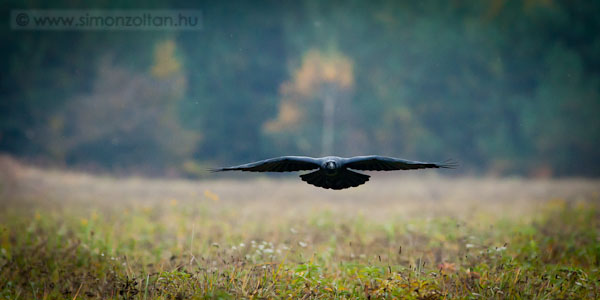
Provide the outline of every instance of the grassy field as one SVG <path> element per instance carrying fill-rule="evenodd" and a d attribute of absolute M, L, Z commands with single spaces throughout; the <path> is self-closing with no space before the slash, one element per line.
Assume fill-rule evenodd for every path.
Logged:
<path fill-rule="evenodd" d="M 430 172 L 376 174 L 367 185 L 344 191 L 328 191 L 307 185 L 298 179 L 261 177 L 249 173 L 248 180 L 217 178 L 196 181 L 106 177 L 30 168 L 5 160 L 0 166 L 0 299 L 135 299 L 274 298 L 297 299 L 335 298 L 460 299 L 600 299 L 600 181 L 580 180 L 483 179 L 442 177 Z"/>

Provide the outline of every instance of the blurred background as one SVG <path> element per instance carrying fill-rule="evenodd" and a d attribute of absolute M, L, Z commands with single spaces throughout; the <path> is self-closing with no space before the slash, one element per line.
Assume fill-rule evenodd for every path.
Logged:
<path fill-rule="evenodd" d="M 52 1 L 28 1 L 4 1 L 1 5 L 5 25 L 11 9 L 194 9 L 202 10 L 202 31 L 15 31 L 4 25 L 0 45 L 0 152 L 34 164 L 104 173 L 186 177 L 201 177 L 207 167 L 236 164 L 281 155 L 334 155 L 345 156 L 377 154 L 437 162 L 451 157 L 460 162 L 462 174 L 538 176 L 600 176 L 600 1 L 539 0 L 513 1 L 238 1 L 193 3 L 185 1 Z"/>

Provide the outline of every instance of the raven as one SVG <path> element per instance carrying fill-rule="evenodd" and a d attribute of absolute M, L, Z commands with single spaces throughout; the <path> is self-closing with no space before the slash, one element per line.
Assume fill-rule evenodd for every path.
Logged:
<path fill-rule="evenodd" d="M 250 163 L 236 166 L 216 169 L 211 170 L 214 172 L 229 171 L 270 172 L 286 172 L 310 170 L 318 169 L 319 170 L 306 174 L 300 175 L 301 179 L 309 184 L 327 189 L 339 190 L 358 186 L 363 184 L 369 180 L 370 176 L 350 170 L 377 171 L 410 170 L 414 169 L 437 168 L 454 168 L 457 164 L 452 161 L 447 161 L 443 163 L 433 163 L 414 161 L 374 155 L 346 158 L 331 156 L 316 158 L 301 156 L 283 156 Z"/>

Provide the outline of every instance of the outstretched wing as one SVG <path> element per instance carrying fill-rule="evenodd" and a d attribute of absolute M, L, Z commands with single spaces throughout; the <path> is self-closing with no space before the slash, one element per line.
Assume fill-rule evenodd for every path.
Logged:
<path fill-rule="evenodd" d="M 251 163 L 235 166 L 211 170 L 214 172 L 227 171 L 232 171 L 236 170 L 240 171 L 261 172 L 286 172 L 307 170 L 311 170 L 319 168 L 320 164 L 318 160 L 310 157 L 296 156 L 283 156 L 281 157 L 273 158 Z"/>
<path fill-rule="evenodd" d="M 448 161 L 441 163 L 434 163 L 414 161 L 382 156 L 373 155 L 369 156 L 360 156 L 349 158 L 344 160 L 343 166 L 350 169 L 372 171 L 381 171 L 404 170 L 434 168 L 454 168 L 457 164 L 453 161 Z"/>

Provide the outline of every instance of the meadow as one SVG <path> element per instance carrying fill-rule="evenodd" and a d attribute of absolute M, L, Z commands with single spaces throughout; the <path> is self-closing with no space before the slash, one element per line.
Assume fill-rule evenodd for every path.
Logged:
<path fill-rule="evenodd" d="M 378 173 L 363 187 L 341 191 L 328 191 L 310 186 L 293 177 L 268 177 L 250 174 L 240 178 L 212 177 L 195 180 L 105 176 L 30 167 L 3 159 L 0 177 L 0 299 L 331 299 L 589 299 L 600 298 L 600 181 L 585 179 L 546 179 L 458 177 L 434 172 Z"/>

